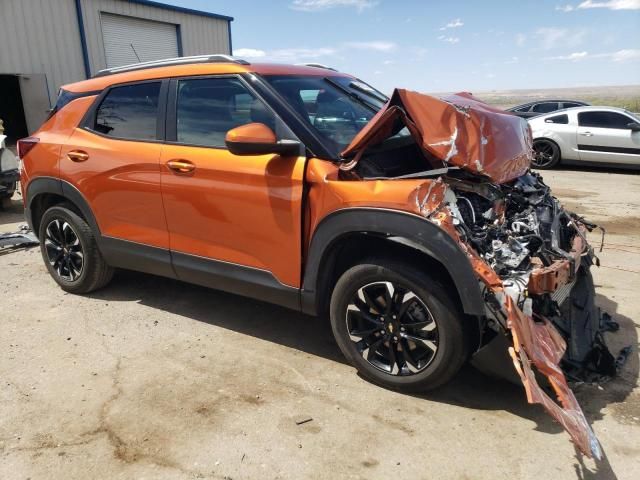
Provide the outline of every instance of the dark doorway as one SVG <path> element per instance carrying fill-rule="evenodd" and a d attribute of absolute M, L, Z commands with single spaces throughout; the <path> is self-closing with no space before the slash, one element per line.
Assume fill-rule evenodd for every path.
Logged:
<path fill-rule="evenodd" d="M 22 99 L 19 78 L 17 75 L 0 75 L 0 118 L 4 123 L 4 133 L 7 137 L 7 144 L 12 145 L 16 143 L 17 139 L 28 136 L 28 132 Z"/>

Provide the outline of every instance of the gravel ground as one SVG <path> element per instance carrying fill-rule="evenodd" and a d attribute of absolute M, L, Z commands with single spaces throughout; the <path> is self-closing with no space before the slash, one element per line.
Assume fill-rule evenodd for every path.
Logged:
<path fill-rule="evenodd" d="M 580 386 L 575 391 L 603 446 L 606 458 L 596 463 L 578 455 L 563 430 L 538 406 L 527 405 L 522 387 L 491 379 L 466 366 L 452 383 L 429 395 L 404 395 L 378 388 L 362 380 L 341 356 L 324 321 L 259 302 L 174 281 L 130 272 L 119 272 L 111 286 L 87 296 L 74 296 L 60 291 L 46 272 L 38 248 L 0 255 L 0 381 L 0 479 L 167 478 L 437 478 L 441 479 L 550 478 L 640 478 L 640 390 L 638 386 L 638 336 L 640 299 L 640 176 L 635 173 L 576 170 L 547 172 L 544 177 L 568 206 L 608 228 L 607 245 L 600 255 L 603 266 L 595 271 L 599 305 L 621 323 L 621 332 L 607 337 L 614 350 L 630 344 L 635 348 L 620 377 L 600 387 Z M 0 231 L 12 231 L 22 222 L 20 201 L 17 197 L 7 212 L 0 212 Z"/>

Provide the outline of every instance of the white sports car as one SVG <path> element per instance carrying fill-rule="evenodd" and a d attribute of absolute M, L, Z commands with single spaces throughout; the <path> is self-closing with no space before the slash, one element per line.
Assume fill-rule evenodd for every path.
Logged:
<path fill-rule="evenodd" d="M 546 169 L 556 166 L 561 161 L 574 162 L 586 162 L 604 164 L 614 163 L 640 167 L 640 118 L 627 110 L 611 107 L 584 106 L 557 111 L 530 119 L 528 122 L 532 130 L 535 156 L 532 167 Z"/>

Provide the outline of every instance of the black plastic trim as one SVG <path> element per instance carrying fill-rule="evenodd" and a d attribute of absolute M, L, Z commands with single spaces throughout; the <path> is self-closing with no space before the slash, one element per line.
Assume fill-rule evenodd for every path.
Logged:
<path fill-rule="evenodd" d="M 99 241 L 99 248 L 106 262 L 110 265 L 114 267 L 138 271 L 175 279 L 177 277 L 171 263 L 171 256 L 168 250 L 112 237 L 102 236 Z"/>
<path fill-rule="evenodd" d="M 577 145 L 579 151 L 592 151 L 597 152 L 616 153 L 627 154 L 640 155 L 640 148 L 617 147 L 609 146 L 586 145 L 582 144 Z"/>
<path fill-rule="evenodd" d="M 436 225 L 419 216 L 408 213 L 384 209 L 366 208 L 342 209 L 329 215 L 322 220 L 316 229 L 311 242 L 305 270 L 301 295 L 301 308 L 305 313 L 316 315 L 320 310 L 318 304 L 318 285 L 321 272 L 326 255 L 345 236 L 356 232 L 381 234 L 387 237 L 396 237 L 406 240 L 401 242 L 425 253 L 443 265 L 450 275 L 457 289 L 465 313 L 475 315 L 485 315 L 485 305 L 480 288 L 478 279 L 467 257 L 455 241 L 443 230 Z"/>
<path fill-rule="evenodd" d="M 241 265 L 196 256 L 178 252 L 171 252 L 173 264 L 178 279 L 188 282 L 256 299 L 279 305 L 296 310 L 300 310 L 300 304 L 299 289 L 282 284 L 268 271 Z"/>

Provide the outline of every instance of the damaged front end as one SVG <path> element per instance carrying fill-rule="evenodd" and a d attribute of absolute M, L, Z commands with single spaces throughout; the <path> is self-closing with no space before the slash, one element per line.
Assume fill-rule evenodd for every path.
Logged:
<path fill-rule="evenodd" d="M 473 266 L 485 300 L 486 308 L 479 355 L 497 339 L 509 340 L 508 352 L 530 402 L 540 404 L 564 427 L 580 450 L 589 457 L 601 458 L 600 446 L 568 384 L 568 380 L 597 381 L 615 375 L 617 362 L 604 343 L 603 332 L 618 329 L 606 314 L 601 315 L 594 301 L 595 294 L 590 268 L 597 259 L 585 236 L 595 226 L 563 208 L 539 175 L 529 171 L 531 156 L 531 137 L 525 121 L 494 109 L 466 94 L 459 94 L 443 100 L 403 90 L 396 90 L 389 102 L 356 137 L 343 154 L 340 177 L 343 181 L 418 180 L 408 198 L 406 208 L 436 224 L 454 238 Z M 541 387 L 538 379 L 549 384 Z"/>

